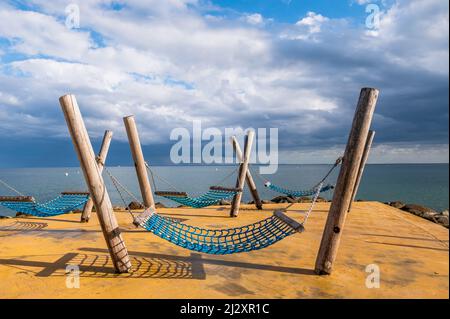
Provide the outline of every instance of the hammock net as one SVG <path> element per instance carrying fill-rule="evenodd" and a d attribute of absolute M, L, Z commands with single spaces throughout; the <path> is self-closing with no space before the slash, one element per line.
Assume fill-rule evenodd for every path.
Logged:
<path fill-rule="evenodd" d="M 31 215 L 38 217 L 44 217 L 55 216 L 65 214 L 76 209 L 80 207 L 86 203 L 89 197 L 89 193 L 81 193 L 79 194 L 62 194 L 54 199 L 50 201 L 43 203 L 38 203 L 34 201 L 8 201 L 7 199 L 4 201 L 0 201 L 0 205 L 15 211 Z"/>

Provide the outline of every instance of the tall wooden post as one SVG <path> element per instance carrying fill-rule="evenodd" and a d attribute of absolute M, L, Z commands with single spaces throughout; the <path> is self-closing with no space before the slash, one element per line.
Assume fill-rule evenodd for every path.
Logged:
<path fill-rule="evenodd" d="M 238 177 L 236 184 L 236 188 L 242 190 L 236 194 L 233 198 L 230 214 L 231 217 L 237 217 L 239 212 L 240 205 L 243 193 L 243 190 L 247 174 L 251 151 L 255 132 L 253 131 L 249 131 L 245 139 L 244 156 L 242 163 L 240 165 Z"/>
<path fill-rule="evenodd" d="M 337 255 L 338 249 L 344 226 L 348 208 L 350 203 L 358 171 L 361 161 L 368 134 L 379 93 L 377 89 L 369 88 L 363 88 L 361 91 L 346 149 L 333 197 L 316 261 L 315 272 L 319 274 L 331 274 L 334 261 Z"/>
<path fill-rule="evenodd" d="M 257 190 L 256 185 L 251 174 L 250 170 L 248 168 L 246 178 L 247 185 L 250 191 L 254 201 L 257 208 L 257 209 L 261 210 L 262 208 L 262 202 L 260 198 L 259 194 Z M 243 160 L 243 155 L 241 149 L 237 140 L 235 136 L 234 136 L 232 137 L 231 138 L 231 142 L 236 153 L 238 162 L 242 162 Z"/>
<path fill-rule="evenodd" d="M 145 208 L 155 207 L 155 205 L 152 191 L 148 176 L 146 165 L 144 158 L 140 141 L 139 135 L 135 121 L 134 116 L 128 116 L 123 119 L 125 125 L 130 147 L 135 166 L 140 188 L 143 201 Z"/>
<path fill-rule="evenodd" d="M 99 171 L 95 156 L 84 122 L 74 95 L 65 95 L 59 99 L 76 152 L 88 187 L 96 208 L 98 217 L 108 248 L 115 270 L 119 273 L 125 273 L 131 271 L 131 264 L 126 247 L 121 235 L 115 215 L 113 214 L 113 210 L 109 195 L 106 188 L 101 174 Z"/>
<path fill-rule="evenodd" d="M 360 165 L 357 177 L 353 191 L 351 199 L 348 210 L 349 212 L 351 209 L 352 205 L 355 200 L 360 184 L 364 170 L 366 164 L 370 153 L 370 151 L 375 134 L 375 131 L 370 130 L 368 135 Z"/>
<path fill-rule="evenodd" d="M 113 133 L 112 131 L 107 130 L 104 135 L 100 150 L 97 157 L 97 163 L 100 174 L 102 174 L 111 142 Z M 90 218 L 94 204 L 94 203 L 91 197 L 90 197 L 86 203 L 83 210 L 81 217 L 81 222 L 88 222 Z"/>

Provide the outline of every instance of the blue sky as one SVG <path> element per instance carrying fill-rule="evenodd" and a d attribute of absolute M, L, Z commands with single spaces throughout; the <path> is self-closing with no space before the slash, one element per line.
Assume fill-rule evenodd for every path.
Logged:
<path fill-rule="evenodd" d="M 374 163 L 448 162 L 448 54 L 448 2 L 439 0 L 340 0 L 272 0 L 268 1 L 146 0 L 115 1 L 105 0 L 66 1 L 18 0 L 0 2 L 0 167 L 61 166 L 76 166 L 77 162 L 58 102 L 59 96 L 69 92 L 76 94 L 94 144 L 98 145 L 105 129 L 113 129 L 115 137 L 110 159 L 112 165 L 126 165 L 131 163 L 122 122 L 123 115 L 136 114 L 147 159 L 156 164 L 169 164 L 170 131 L 178 127 L 191 128 L 193 120 L 201 120 L 204 126 L 222 129 L 229 127 L 275 127 L 279 129 L 281 163 L 329 163 L 343 151 L 360 87 L 371 86 L 379 88 L 381 93 L 373 125 L 377 135 L 370 161 Z M 80 11 L 80 28 L 69 28 L 65 25 L 67 4 L 76 4 Z M 366 6 L 375 3 L 380 11 L 380 24 L 375 28 L 368 28 Z"/>

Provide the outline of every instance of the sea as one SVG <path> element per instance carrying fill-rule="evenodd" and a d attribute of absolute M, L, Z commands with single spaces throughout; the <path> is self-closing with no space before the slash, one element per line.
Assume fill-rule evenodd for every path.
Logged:
<path fill-rule="evenodd" d="M 439 211 L 447 210 L 449 206 L 449 164 L 368 164 L 365 169 L 363 178 L 356 199 L 385 202 L 398 201 L 423 205 Z M 36 168 L 0 169 L 0 180 L 5 182 L 23 195 L 30 195 L 40 202 L 44 202 L 55 198 L 62 191 L 83 191 L 87 190 L 81 170 L 75 166 L 68 168 Z M 218 185 L 226 187 L 235 187 L 237 171 L 235 166 L 218 166 L 206 165 L 204 166 L 154 166 L 149 177 L 153 185 L 154 190 L 163 191 L 175 191 L 186 192 L 190 195 L 195 196 L 200 195 L 208 190 L 210 186 Z M 276 173 L 272 175 L 261 175 L 258 166 L 252 166 L 252 173 L 261 197 L 269 200 L 279 195 L 271 190 L 264 187 L 265 180 L 282 187 L 296 190 L 311 189 L 328 171 L 331 165 L 280 165 Z M 138 183 L 134 167 L 110 167 L 103 174 L 104 180 L 113 205 L 123 206 L 136 199 L 141 201 Z M 0 196 L 17 195 L 17 193 L 0 183 Z M 176 203 L 156 195 L 155 200 L 171 207 L 177 207 Z M 14 216 L 16 212 L 0 207 L 0 215 L 7 216 Z M 338 173 L 338 168 L 329 177 L 326 183 L 335 184 Z M 244 194 L 244 201 L 251 201 L 250 193 L 245 189 Z M 118 191 L 110 176 L 114 177 L 123 187 L 119 187 Z M 332 191 L 323 193 L 322 197 L 331 199 Z"/>

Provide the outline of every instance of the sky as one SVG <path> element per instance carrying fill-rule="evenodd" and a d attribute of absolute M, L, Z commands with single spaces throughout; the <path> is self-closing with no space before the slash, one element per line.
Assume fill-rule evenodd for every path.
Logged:
<path fill-rule="evenodd" d="M 204 128 L 279 128 L 279 163 L 331 163 L 344 149 L 360 89 L 364 87 L 376 87 L 381 91 L 372 127 L 377 132 L 369 163 L 448 163 L 449 151 L 449 2 L 440 0 L 260 0 L 256 1 L 206 0 L 137 0 L 121 1 L 99 0 L 68 1 L 56 0 L 7 1 L 0 0 L 0 167 L 33 167 L 74 166 L 78 164 L 58 100 L 64 94 L 73 93 L 77 98 L 95 149 L 98 149 L 105 128 L 115 131 L 108 161 L 110 165 L 131 165 L 131 158 L 121 117 L 132 114 L 136 116 L 146 159 L 154 164 L 170 164 L 170 133 L 175 128 L 191 128 L 193 120 L 200 120 Z M 67 5 L 77 5 L 79 9 L 79 27 L 69 28 L 67 24 Z M 370 17 L 374 4 L 379 11 L 379 22 L 374 24 Z"/>

